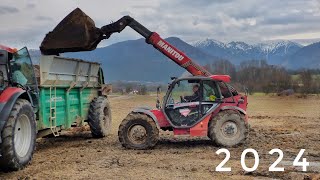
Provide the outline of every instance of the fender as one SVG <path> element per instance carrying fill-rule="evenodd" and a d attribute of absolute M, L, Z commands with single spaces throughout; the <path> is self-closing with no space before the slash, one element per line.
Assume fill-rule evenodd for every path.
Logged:
<path fill-rule="evenodd" d="M 245 115 L 247 114 L 246 111 L 239 107 L 235 106 L 224 106 L 220 109 L 223 110 L 236 110 L 240 112 Z"/>
<path fill-rule="evenodd" d="M 142 107 L 140 108 L 135 109 L 131 112 L 140 113 L 142 113 L 147 115 L 152 118 L 152 119 L 156 124 L 157 127 L 160 131 L 160 125 L 159 127 L 158 121 L 155 115 L 149 110 L 152 110 L 147 107 Z"/>
<path fill-rule="evenodd" d="M 25 100 L 27 96 L 29 101 L 30 101 L 30 95 L 24 90 L 20 88 L 8 87 L 1 93 L 0 100 L 0 132 L 2 132 L 3 128 L 9 117 L 11 111 L 16 101 L 19 97 L 24 96 L 24 98 Z M 2 140 L 0 135 L 0 143 L 2 143 Z M 31 102 L 32 104 L 32 101 Z"/>

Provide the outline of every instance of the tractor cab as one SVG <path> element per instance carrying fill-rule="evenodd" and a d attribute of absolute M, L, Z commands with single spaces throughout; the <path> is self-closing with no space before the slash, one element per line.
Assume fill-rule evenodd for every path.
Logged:
<path fill-rule="evenodd" d="M 13 54 L 5 50 L 0 50 L 0 91 L 2 92 L 5 88 L 9 86 L 9 62 L 12 58 Z"/>
<path fill-rule="evenodd" d="M 222 83 L 206 77 L 192 77 L 190 78 L 177 79 L 172 82 L 166 95 L 163 104 L 165 114 L 171 122 L 173 127 L 179 128 L 180 127 L 184 128 L 191 127 L 198 123 L 209 112 L 213 110 L 218 107 L 224 97 L 221 93 L 219 83 Z"/>
<path fill-rule="evenodd" d="M 32 89 L 37 89 L 37 84 L 34 69 L 30 55 L 27 48 L 25 47 L 13 54 L 13 58 L 10 62 L 12 81 L 14 83 L 19 84 L 25 87 L 27 86 L 31 88 Z"/>
<path fill-rule="evenodd" d="M 31 58 L 27 48 L 25 47 L 17 51 L 13 51 L 9 52 L 8 50 L 0 50 L 0 91 L 4 90 L 8 87 L 18 87 L 24 89 L 29 92 L 30 97 L 31 96 L 34 105 L 38 105 L 38 87 Z"/>

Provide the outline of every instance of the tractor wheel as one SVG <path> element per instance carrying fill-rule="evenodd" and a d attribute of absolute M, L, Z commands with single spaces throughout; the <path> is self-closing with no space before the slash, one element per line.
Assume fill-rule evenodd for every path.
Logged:
<path fill-rule="evenodd" d="M 218 145 L 226 147 L 233 147 L 244 143 L 247 138 L 248 134 L 248 125 L 245 121 L 245 119 L 243 115 L 235 111 L 229 110 L 225 111 L 223 111 L 218 113 L 211 121 L 209 124 L 209 138 L 215 142 Z"/>
<path fill-rule="evenodd" d="M 110 134 L 111 128 L 111 119 L 112 121 L 111 114 L 111 110 L 109 102 L 106 96 L 100 96 L 96 98 L 91 102 L 88 117 L 88 122 L 93 137 L 97 138 L 101 138 L 106 136 Z"/>
<path fill-rule="evenodd" d="M 36 139 L 36 125 L 35 116 L 31 104 L 26 100 L 22 99 L 18 99 L 13 107 L 8 119 L 1 134 L 2 138 L 1 151 L 0 164 L 0 168 L 6 171 L 19 170 L 25 167 L 31 160 L 35 149 Z"/>
<path fill-rule="evenodd" d="M 149 149 L 154 147 L 158 141 L 159 139 L 159 131 L 157 127 L 155 122 L 148 116 L 144 114 L 134 113 L 130 113 L 122 122 L 119 127 L 118 134 L 119 140 L 123 147 L 131 149 Z"/>

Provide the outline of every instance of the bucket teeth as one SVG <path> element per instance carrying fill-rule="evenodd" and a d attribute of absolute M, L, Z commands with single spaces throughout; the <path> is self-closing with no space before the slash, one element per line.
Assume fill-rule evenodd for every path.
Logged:
<path fill-rule="evenodd" d="M 60 53 L 69 52 L 87 51 L 94 50 L 98 44 L 103 38 L 103 34 L 100 29 L 96 27 L 94 21 L 88 16 L 81 10 L 81 9 L 77 8 L 69 14 L 50 32 L 46 35 L 41 44 L 40 49 L 42 54 L 51 55 L 56 55 Z"/>

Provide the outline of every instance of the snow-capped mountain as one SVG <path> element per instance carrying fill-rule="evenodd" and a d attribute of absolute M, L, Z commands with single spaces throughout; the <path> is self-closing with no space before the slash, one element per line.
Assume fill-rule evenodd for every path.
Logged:
<path fill-rule="evenodd" d="M 233 41 L 227 44 L 226 45 L 227 48 L 230 48 L 236 50 L 242 50 L 246 51 L 254 48 L 254 47 L 250 45 L 243 42 L 235 42 Z"/>
<path fill-rule="evenodd" d="M 287 40 L 280 40 L 276 41 L 269 41 L 261 43 L 256 44 L 256 46 L 257 46 L 263 50 L 263 51 L 268 52 L 274 52 L 274 51 L 279 49 L 284 48 L 284 53 L 287 53 L 289 48 L 293 47 L 297 47 L 301 48 L 304 47 L 300 44 Z"/>
<path fill-rule="evenodd" d="M 243 61 L 254 59 L 263 59 L 267 60 L 271 64 L 280 65 L 285 62 L 286 58 L 295 53 L 304 46 L 297 43 L 290 41 L 283 41 L 285 40 L 277 41 L 270 41 L 251 45 L 244 42 L 236 42 L 224 43 L 216 40 L 210 39 L 204 39 L 206 40 L 198 41 L 191 44 L 209 54 L 221 58 L 228 59 L 235 64 L 239 64 Z"/>
<path fill-rule="evenodd" d="M 193 43 L 190 44 L 196 47 L 206 47 L 210 46 L 215 45 L 222 47 L 225 47 L 225 44 L 219 41 L 212 39 L 207 39 L 203 40 L 197 41 Z"/>

